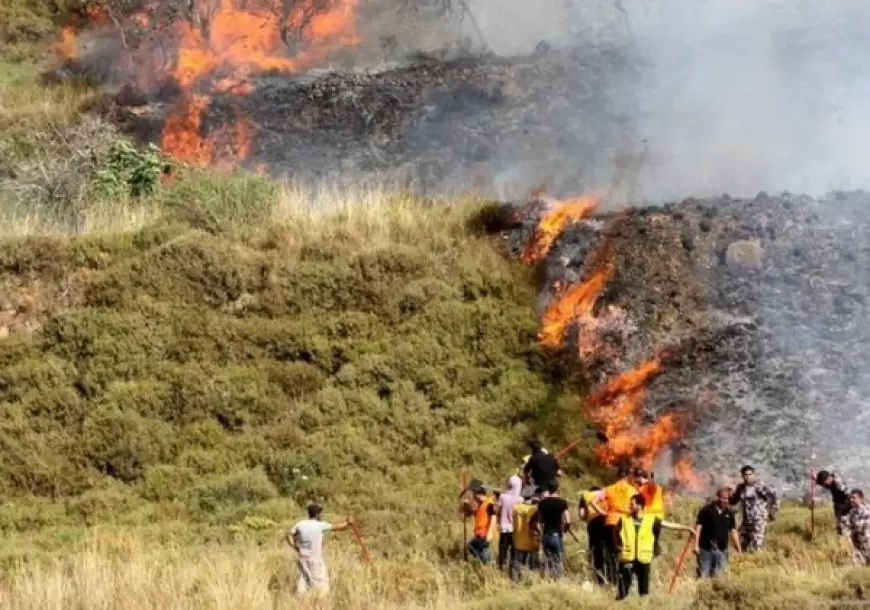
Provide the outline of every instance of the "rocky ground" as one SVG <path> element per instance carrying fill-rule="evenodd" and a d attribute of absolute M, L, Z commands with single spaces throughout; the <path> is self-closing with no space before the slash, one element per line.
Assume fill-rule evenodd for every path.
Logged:
<path fill-rule="evenodd" d="M 508 58 L 486 53 L 447 61 L 421 55 L 409 64 L 379 71 L 312 74 L 296 80 L 283 75 L 257 77 L 254 91 L 244 96 L 225 94 L 215 96 L 207 112 L 206 131 L 218 129 L 237 120 L 237 116 L 255 117 L 254 145 L 246 164 L 267 166 L 272 172 L 329 179 L 346 178 L 358 181 L 361 177 L 412 182 L 421 189 L 443 192 L 478 181 L 490 189 L 494 183 L 518 181 L 524 189 L 545 179 L 550 187 L 572 190 L 607 180 L 612 170 L 613 147 L 622 144 L 633 109 L 626 82 L 638 76 L 638 60 L 628 47 L 612 45 L 581 45 L 565 50 L 549 49 L 543 42 L 534 54 Z M 128 124 L 145 139 L 158 139 L 164 116 L 175 100 L 171 97 L 147 106 L 130 107 L 128 100 L 121 99 Z M 134 104 L 144 101 L 133 95 Z"/>
<path fill-rule="evenodd" d="M 690 411 L 696 420 L 687 439 L 698 469 L 733 473 L 742 463 L 752 463 L 783 485 L 803 484 L 809 464 L 835 468 L 856 483 L 869 480 L 865 467 L 868 457 L 870 377 L 865 364 L 870 356 L 867 271 L 870 260 L 870 193 L 832 193 L 820 199 L 786 194 L 743 199 L 691 200 L 632 211 L 612 233 L 614 272 L 598 302 L 599 310 L 616 304 L 626 312 L 626 330 L 618 337 L 623 370 L 648 358 L 661 346 L 674 346 L 678 355 L 650 386 L 645 406 L 650 416 L 666 411 Z M 604 216 L 568 228 L 545 259 L 542 305 L 550 299 L 553 281 L 581 281 L 590 271 L 590 257 L 609 224 Z M 517 256 L 536 225 L 542 209 L 534 207 L 507 239 Z M 604 377 L 613 373 L 604 362 L 593 363 L 590 375 Z M 711 406 L 700 406 L 699 397 L 712 390 L 715 400 Z"/>

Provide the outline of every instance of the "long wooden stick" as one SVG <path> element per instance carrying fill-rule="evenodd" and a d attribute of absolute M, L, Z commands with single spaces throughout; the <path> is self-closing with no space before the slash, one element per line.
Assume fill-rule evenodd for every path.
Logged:
<path fill-rule="evenodd" d="M 810 542 L 814 541 L 815 531 L 815 480 L 812 469 L 809 470 L 809 490 L 810 512 Z"/>
<path fill-rule="evenodd" d="M 362 555 L 366 562 L 370 562 L 371 558 L 363 539 L 360 531 L 358 526 L 355 521 L 350 524 L 353 532 L 361 549 Z"/>
<path fill-rule="evenodd" d="M 468 561 L 468 530 L 467 526 L 468 522 L 468 516 L 463 508 L 462 512 L 463 524 L 463 556 L 464 560 Z M 467 477 L 466 472 L 463 471 L 460 476 L 460 483 L 463 494 L 467 488 Z"/>
<path fill-rule="evenodd" d="M 693 539 L 692 535 L 689 535 L 681 551 L 670 582 L 669 588 L 669 592 L 672 593 L 675 587 L 678 578 L 681 572 L 684 561 Z"/>

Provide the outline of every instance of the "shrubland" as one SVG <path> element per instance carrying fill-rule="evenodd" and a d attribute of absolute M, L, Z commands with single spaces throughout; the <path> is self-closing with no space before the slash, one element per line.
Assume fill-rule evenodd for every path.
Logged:
<path fill-rule="evenodd" d="M 46 83 L 28 51 L 56 22 L 58 7 L 15 2 L 2 10 L 19 21 L 4 21 L 3 42 L 16 41 L 0 71 L 0 288 L 0 526 L 0 606 L 11 608 L 430 608 L 611 607 L 612 593 L 580 589 L 586 575 L 582 546 L 568 541 L 569 577 L 564 582 L 511 585 L 493 569 L 462 564 L 456 500 L 461 470 L 499 485 L 519 462 L 523 437 L 534 432 L 555 448 L 585 432 L 577 404 L 584 389 L 536 346 L 536 273 L 503 256 L 498 236 L 489 232 L 501 221 L 496 207 L 479 200 L 429 201 L 404 191 L 311 189 L 249 173 L 219 173 L 174 166 L 157 150 L 136 146 L 98 113 L 101 92 L 89 82 Z M 832 607 L 864 600 L 870 573 L 850 567 L 848 545 L 834 536 L 829 509 L 817 513 L 818 537 L 807 541 L 808 509 L 792 503 L 772 526 L 766 551 L 735 560 L 727 578 L 699 584 L 691 578 L 691 558 L 674 594 L 665 591 L 683 539 L 666 534 L 665 555 L 657 561 L 652 599 L 626 601 L 625 607 L 771 608 Z M 329 600 L 294 600 L 294 567 L 280 537 L 311 500 L 323 501 L 332 520 L 355 514 L 374 558 L 364 564 L 350 534 L 333 534 L 327 547 L 334 589 Z M 603 478 L 588 441 L 566 460 L 566 495 Z M 690 523 L 699 500 L 678 498 L 673 518 Z"/>

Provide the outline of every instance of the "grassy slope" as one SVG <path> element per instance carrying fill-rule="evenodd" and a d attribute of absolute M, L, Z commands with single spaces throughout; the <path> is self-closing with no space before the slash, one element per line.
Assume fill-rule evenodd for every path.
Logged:
<path fill-rule="evenodd" d="M 3 535 L 0 604 L 4 607 L 252 608 L 291 607 L 293 568 L 277 545 L 279 534 L 311 497 L 327 501 L 331 518 L 353 511 L 363 526 L 377 560 L 370 568 L 360 565 L 350 536 L 336 535 L 330 545 L 335 585 L 334 608 L 587 606 L 610 607 L 608 593 L 582 594 L 576 577 L 559 585 L 536 583 L 518 590 L 490 572 L 478 573 L 456 561 L 460 528 L 453 509 L 459 469 L 501 480 L 517 457 L 522 434 L 538 428 L 554 446 L 580 432 L 573 396 L 555 383 L 534 344 L 536 288 L 528 271 L 503 259 L 491 238 L 475 235 L 466 225 L 479 205 L 433 207 L 401 195 L 374 193 L 305 193 L 258 178 L 211 176 L 192 172 L 145 201 L 83 201 L 76 190 L 26 206 L 19 195 L 1 200 L 4 238 L 0 245 L 0 325 L 12 332 L 0 342 L 0 478 L 5 502 L 0 508 Z M 685 579 L 674 597 L 662 592 L 681 541 L 670 538 L 656 571 L 656 594 L 646 607 L 771 608 L 809 607 L 823 599 L 858 599 L 868 583 L 865 571 L 848 571 L 848 553 L 836 542 L 825 515 L 820 539 L 811 550 L 803 538 L 807 510 L 790 506 L 774 526 L 768 551 L 735 564 L 733 577 L 699 587 Z M 82 87 L 45 88 L 30 65 L 0 69 L 0 120 L 3 161 L 41 176 L 40 187 L 68 184 L 69 136 L 83 127 L 105 139 L 113 132 L 77 111 L 93 102 L 94 92 Z M 571 473 L 589 473 L 589 447 L 583 447 L 568 465 Z M 691 520 L 692 502 L 682 500 L 675 517 Z M 579 549 L 571 542 L 571 567 L 580 570 Z M 65 238 L 72 227 L 87 235 Z M 310 207 L 333 211 L 313 217 Z"/>

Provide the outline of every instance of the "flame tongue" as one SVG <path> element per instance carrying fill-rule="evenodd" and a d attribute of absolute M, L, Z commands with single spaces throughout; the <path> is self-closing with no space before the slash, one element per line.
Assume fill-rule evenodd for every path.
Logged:
<path fill-rule="evenodd" d="M 596 195 L 586 195 L 579 198 L 557 202 L 555 206 L 544 215 L 536 229 L 534 235 L 522 253 L 521 258 L 526 264 L 534 264 L 544 258 L 567 224 L 587 218 L 591 215 L 600 203 L 600 197 Z"/>

